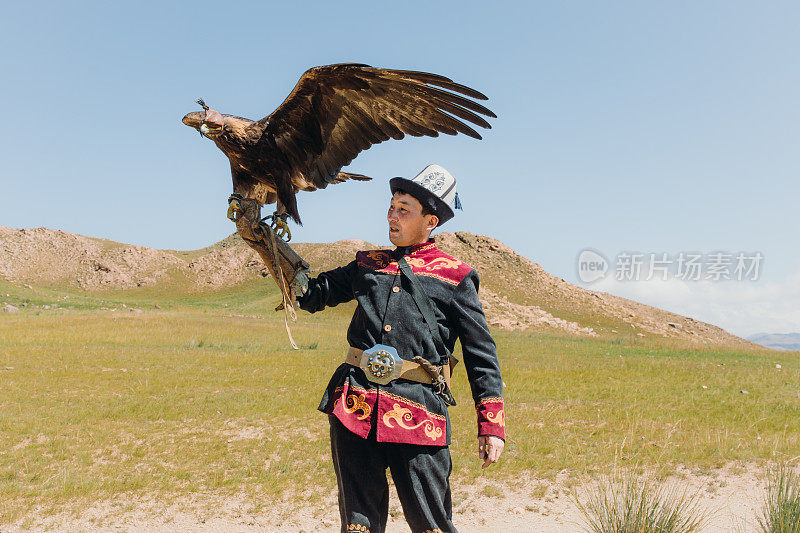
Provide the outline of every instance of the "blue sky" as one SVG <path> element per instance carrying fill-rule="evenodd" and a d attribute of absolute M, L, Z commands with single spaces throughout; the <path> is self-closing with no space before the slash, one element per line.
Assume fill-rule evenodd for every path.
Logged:
<path fill-rule="evenodd" d="M 298 197 L 304 227 L 292 229 L 297 241 L 327 242 L 350 237 L 386 244 L 387 178 L 414 175 L 429 162 L 441 163 L 457 177 L 464 210 L 443 228 L 492 235 L 566 280 L 576 282 L 576 256 L 587 246 L 612 256 L 624 250 L 677 254 L 681 251 L 760 251 L 765 257 L 760 282 L 720 282 L 709 291 L 696 283 L 684 292 L 648 290 L 645 282 L 607 289 L 714 322 L 743 335 L 760 330 L 800 330 L 800 318 L 785 310 L 800 309 L 800 252 L 795 245 L 800 218 L 799 142 L 800 3 L 710 2 L 527 2 L 523 3 L 447 2 L 413 3 L 341 2 L 265 3 L 261 2 L 15 3 L 4 7 L 4 30 L 0 37 L 1 100 L 6 127 L 0 128 L 0 226 L 45 227 L 161 248 L 194 249 L 213 243 L 235 230 L 224 214 L 231 185 L 228 164 L 222 153 L 179 121 L 199 97 L 223 112 L 259 119 L 277 107 L 307 67 L 344 61 L 441 73 L 484 92 L 498 117 L 480 142 L 461 136 L 386 142 L 361 154 L 348 169 L 375 177 L 372 183 L 344 184 Z M 719 303 L 721 315 L 703 314 Z"/>

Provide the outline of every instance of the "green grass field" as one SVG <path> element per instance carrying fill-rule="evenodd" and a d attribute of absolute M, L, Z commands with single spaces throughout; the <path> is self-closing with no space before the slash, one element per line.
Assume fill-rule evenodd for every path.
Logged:
<path fill-rule="evenodd" d="M 302 314 L 292 331 L 302 350 L 289 349 L 281 315 L 270 310 L 278 302 L 274 290 L 265 295 L 263 282 L 212 294 L 191 294 L 165 288 L 94 294 L 0 283 L 3 300 L 26 305 L 19 314 L 0 314 L 0 524 L 55 512 L 67 506 L 77 512 L 85 505 L 123 494 L 163 499 L 193 493 L 246 496 L 256 509 L 276 499 L 312 501 L 330 492 L 335 480 L 328 456 L 327 418 L 316 410 L 323 388 L 342 357 L 352 304 L 314 315 Z M 677 465 L 708 469 L 735 461 L 792 458 L 800 454 L 800 361 L 797 353 L 708 351 L 661 345 L 630 337 L 587 339 L 496 331 L 506 388 L 508 439 L 501 463 L 482 473 L 475 451 L 475 416 L 463 368 L 457 368 L 455 393 L 460 405 L 451 409 L 455 482 L 467 482 L 481 475 L 513 480 L 522 471 L 548 478 L 564 468 L 577 473 L 602 471 L 612 463 L 647 466 L 668 474 Z"/>

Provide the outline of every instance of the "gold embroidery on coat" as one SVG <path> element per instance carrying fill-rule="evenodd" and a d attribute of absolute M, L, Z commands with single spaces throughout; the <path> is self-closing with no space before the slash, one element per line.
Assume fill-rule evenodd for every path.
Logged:
<path fill-rule="evenodd" d="M 424 258 L 410 258 L 406 261 L 413 267 L 422 268 L 429 271 L 434 270 L 438 270 L 443 268 L 454 269 L 458 268 L 463 263 L 459 260 L 442 257 L 439 257 L 426 262 Z"/>
<path fill-rule="evenodd" d="M 503 427 L 505 427 L 504 410 L 501 410 L 496 413 L 488 412 L 486 413 L 486 417 L 490 422 L 498 424 Z"/>
<path fill-rule="evenodd" d="M 460 279 L 456 278 L 457 279 L 450 278 L 436 274 L 437 273 L 423 271 L 419 271 L 415 272 L 415 275 L 429 277 L 443 281 L 454 286 L 458 284 L 463 278 Z"/>
<path fill-rule="evenodd" d="M 426 415 L 431 418 L 439 420 L 443 422 L 446 420 L 445 416 L 439 415 L 432 413 L 423 405 L 412 401 L 406 398 L 388 392 L 384 390 L 379 390 L 378 394 L 381 396 L 389 397 L 393 399 L 406 404 L 425 411 Z"/>
<path fill-rule="evenodd" d="M 487 403 L 500 403 L 504 402 L 502 397 L 488 397 L 480 400 L 477 404 L 478 407 Z"/>
<path fill-rule="evenodd" d="M 365 526 L 356 524 L 350 524 L 347 528 L 347 532 L 369 533 L 369 529 Z"/>
<path fill-rule="evenodd" d="M 364 253 L 370 259 L 377 263 L 381 267 L 385 267 L 389 262 L 390 264 L 391 256 L 388 252 L 381 250 L 371 250 Z"/>
<path fill-rule="evenodd" d="M 410 409 L 404 408 L 395 402 L 392 410 L 386 412 L 383 416 L 383 424 L 390 428 L 394 428 L 392 421 L 396 422 L 398 426 L 408 430 L 414 430 L 424 425 L 423 429 L 426 436 L 435 441 L 442 436 L 442 429 L 438 427 L 430 420 L 425 420 L 413 426 L 406 423 L 413 421 L 413 416 Z"/>
<path fill-rule="evenodd" d="M 365 420 L 371 413 L 371 409 L 365 400 L 365 394 L 358 395 L 350 394 L 346 398 L 343 410 L 348 413 L 352 414 L 358 411 L 363 411 L 362 415 L 357 417 L 358 420 Z"/>

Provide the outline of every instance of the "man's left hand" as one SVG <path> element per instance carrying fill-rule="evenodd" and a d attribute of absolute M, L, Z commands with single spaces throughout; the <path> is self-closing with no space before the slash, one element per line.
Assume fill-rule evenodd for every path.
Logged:
<path fill-rule="evenodd" d="M 504 448 L 504 441 L 498 437 L 492 436 L 479 436 L 478 438 L 479 458 L 483 460 L 482 468 L 485 468 L 498 461 L 501 454 Z"/>

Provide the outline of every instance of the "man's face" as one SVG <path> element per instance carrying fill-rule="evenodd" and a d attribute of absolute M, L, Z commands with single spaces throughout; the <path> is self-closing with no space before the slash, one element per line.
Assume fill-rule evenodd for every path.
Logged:
<path fill-rule="evenodd" d="M 426 242 L 430 232 L 438 223 L 438 218 L 434 215 L 422 215 L 422 205 L 417 199 L 408 194 L 398 192 L 393 195 L 388 212 L 389 236 L 390 240 L 395 246 L 402 247 Z"/>

